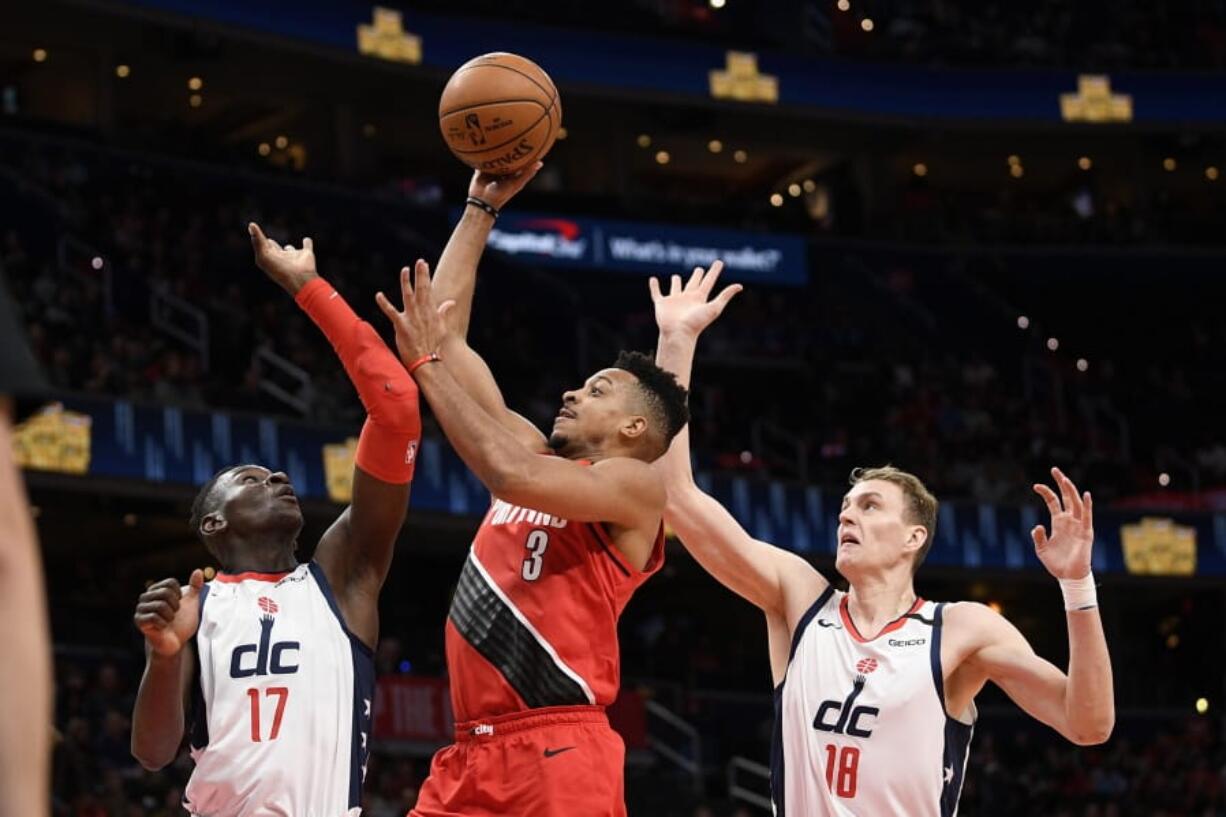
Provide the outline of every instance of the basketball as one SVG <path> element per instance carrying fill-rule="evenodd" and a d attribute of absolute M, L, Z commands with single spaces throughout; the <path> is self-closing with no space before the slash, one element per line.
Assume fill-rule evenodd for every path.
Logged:
<path fill-rule="evenodd" d="M 475 169 L 497 175 L 512 174 L 545 156 L 554 143 L 561 125 L 561 105 L 557 89 L 547 73 L 532 61 L 514 54 L 495 52 L 477 57 L 462 65 L 450 78 L 442 93 L 439 106 L 440 129 L 448 148 L 462 161 Z"/>

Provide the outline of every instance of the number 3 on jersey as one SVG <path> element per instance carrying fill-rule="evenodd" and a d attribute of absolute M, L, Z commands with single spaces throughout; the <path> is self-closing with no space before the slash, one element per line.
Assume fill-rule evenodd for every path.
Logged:
<path fill-rule="evenodd" d="M 543 563 L 543 556 L 549 544 L 549 535 L 546 531 L 538 529 L 530 532 L 525 545 L 530 555 L 524 560 L 521 573 L 522 577 L 525 581 L 536 581 L 541 574 Z"/>

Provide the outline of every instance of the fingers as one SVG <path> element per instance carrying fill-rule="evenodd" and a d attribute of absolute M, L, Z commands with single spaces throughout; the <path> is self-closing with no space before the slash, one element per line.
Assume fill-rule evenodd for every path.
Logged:
<path fill-rule="evenodd" d="M 1032 538 L 1037 549 L 1042 550 L 1048 545 L 1048 536 L 1046 530 L 1043 526 L 1036 526 L 1032 531 Z"/>
<path fill-rule="evenodd" d="M 378 291 L 375 296 L 376 304 L 386 317 L 394 323 L 399 319 L 399 312 L 392 304 L 382 291 Z"/>
<path fill-rule="evenodd" d="M 1077 494 L 1077 489 L 1064 473 L 1059 468 L 1053 467 L 1051 472 L 1058 485 L 1065 510 L 1071 513 L 1076 519 L 1080 519 L 1082 514 L 1082 506 Z"/>
<path fill-rule="evenodd" d="M 304 237 L 302 244 L 304 250 L 313 251 L 313 240 L 309 237 Z"/>
<path fill-rule="evenodd" d="M 739 284 L 733 284 L 724 288 L 715 299 L 712 303 L 716 304 L 718 312 L 721 313 L 734 296 L 741 292 L 744 288 Z"/>
<path fill-rule="evenodd" d="M 192 573 L 189 579 L 189 587 L 198 592 L 203 588 L 205 578 L 203 569 L 195 569 Z"/>
<path fill-rule="evenodd" d="M 724 267 L 722 260 L 716 259 L 711 265 L 703 279 L 701 291 L 707 296 L 714 288 Z"/>
<path fill-rule="evenodd" d="M 402 305 L 406 308 L 411 303 L 413 296 L 413 291 L 410 277 L 411 273 L 409 267 L 405 266 L 400 270 L 400 283 L 402 299 Z"/>
<path fill-rule="evenodd" d="M 696 288 L 701 289 L 704 278 L 704 269 L 700 266 L 695 267 L 685 285 L 684 290 L 688 292 Z"/>
<path fill-rule="evenodd" d="M 437 312 L 440 318 L 446 321 L 448 315 L 456 305 L 456 301 L 453 299 L 448 299 L 437 307 Z"/>
<path fill-rule="evenodd" d="M 670 282 L 669 297 L 678 294 L 682 288 L 682 284 L 680 275 L 674 274 L 670 276 Z"/>
<path fill-rule="evenodd" d="M 1088 491 L 1083 494 L 1083 504 L 1084 512 L 1081 520 L 1084 527 L 1088 530 L 1092 530 L 1093 524 L 1093 502 L 1091 494 Z"/>
<path fill-rule="evenodd" d="M 1034 484 L 1033 489 L 1044 501 L 1049 511 L 1053 517 L 1062 512 L 1060 502 L 1055 493 L 1045 485 L 1039 484 Z"/>
<path fill-rule="evenodd" d="M 432 299 L 430 271 L 428 263 L 422 259 L 418 259 L 415 265 L 414 291 L 418 304 L 427 307 L 430 305 Z"/>
<path fill-rule="evenodd" d="M 657 302 L 663 298 L 662 293 L 661 293 L 658 279 L 654 276 L 649 278 L 649 290 L 653 303 Z"/>

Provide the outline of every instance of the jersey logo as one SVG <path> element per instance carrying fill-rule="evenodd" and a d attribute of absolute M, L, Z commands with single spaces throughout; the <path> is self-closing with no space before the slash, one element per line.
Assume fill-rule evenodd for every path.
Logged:
<path fill-rule="evenodd" d="M 901 647 L 920 646 L 927 643 L 927 638 L 921 638 L 917 639 L 906 639 L 902 640 L 888 639 L 888 645 L 892 647 Z"/>
<path fill-rule="evenodd" d="M 259 616 L 260 632 L 258 643 L 238 645 L 232 652 L 230 666 L 230 677 L 237 679 L 256 676 L 294 674 L 299 670 L 299 664 L 295 661 L 291 665 L 288 653 L 292 653 L 295 659 L 300 649 L 300 641 L 272 642 L 272 633 L 279 607 L 272 599 L 262 596 L 257 599 L 257 605 L 263 614 Z"/>
<path fill-rule="evenodd" d="M 862 719 L 869 718 L 876 718 L 880 708 L 867 706 L 857 706 L 856 701 L 864 689 L 867 679 L 864 672 L 871 672 L 878 667 L 875 659 L 868 658 L 860 661 L 857 666 L 858 670 L 862 664 L 866 668 L 856 675 L 852 691 L 843 701 L 829 700 L 821 702 L 812 727 L 819 731 L 830 732 L 864 738 L 871 738 L 872 731 Z"/>
<path fill-rule="evenodd" d="M 843 629 L 841 624 L 834 623 L 818 617 L 817 622 L 820 626 L 824 628 Z"/>

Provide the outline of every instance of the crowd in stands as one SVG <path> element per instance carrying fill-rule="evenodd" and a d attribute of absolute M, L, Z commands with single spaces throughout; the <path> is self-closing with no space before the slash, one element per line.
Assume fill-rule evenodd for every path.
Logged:
<path fill-rule="evenodd" d="M 1180 471 L 1180 489 L 1209 487 L 1226 479 L 1226 463 L 1201 421 L 1217 409 L 1223 384 L 1212 359 L 1225 338 L 1209 304 L 1190 303 L 1179 289 L 1162 289 L 1150 303 L 1155 321 L 1170 321 L 1159 338 L 1137 334 L 1126 291 L 1114 287 L 1095 294 L 1095 275 L 1076 276 L 1077 303 L 1043 298 L 1044 286 L 1018 287 L 1033 275 L 1034 257 L 884 252 L 817 245 L 811 282 L 802 292 L 763 288 L 746 292 L 703 340 L 694 403 L 696 452 L 703 467 L 773 474 L 838 486 L 854 465 L 888 459 L 926 475 L 940 495 L 1006 503 L 1027 500 L 1029 486 L 1053 462 L 1081 462 L 1079 475 L 1105 499 L 1151 490 L 1160 469 Z M 20 181 L 1 198 L 0 264 L 25 314 L 33 346 L 55 387 L 202 408 L 233 409 L 356 425 L 362 409 L 326 342 L 294 305 L 253 266 L 244 225 L 254 219 L 284 242 L 314 236 L 321 270 L 376 327 L 384 328 L 370 295 L 393 284 L 398 266 L 417 256 L 436 257 L 447 231 L 447 214 L 340 191 L 227 175 L 206 167 L 148 162 L 96 152 L 25 147 L 6 152 L 6 162 Z M 599 277 L 577 284 L 566 276 L 526 271 L 489 257 L 473 326 L 472 345 L 487 356 L 512 404 L 543 424 L 556 413 L 561 391 L 613 357 L 617 343 L 650 350 L 656 333 L 642 281 Z M 1082 330 L 1083 345 L 1098 342 L 1089 373 L 1076 371 L 1072 355 L 1049 353 L 1037 331 L 1022 333 L 1012 323 L 1028 299 L 1062 331 Z M 201 311 L 209 324 L 208 345 L 194 348 L 150 323 L 150 296 L 158 291 Z M 282 373 L 257 351 L 267 350 L 310 376 L 310 387 L 287 385 L 302 403 L 287 403 L 262 387 Z M 1137 292 L 1158 285 L 1157 261 L 1128 279 Z M 1094 333 L 1079 326 L 1090 303 L 1101 307 Z M 69 234 L 92 250 L 65 253 L 56 241 Z M 1043 260 L 1042 267 L 1086 268 L 1075 258 Z M 516 310 L 497 308 L 516 297 Z"/>

